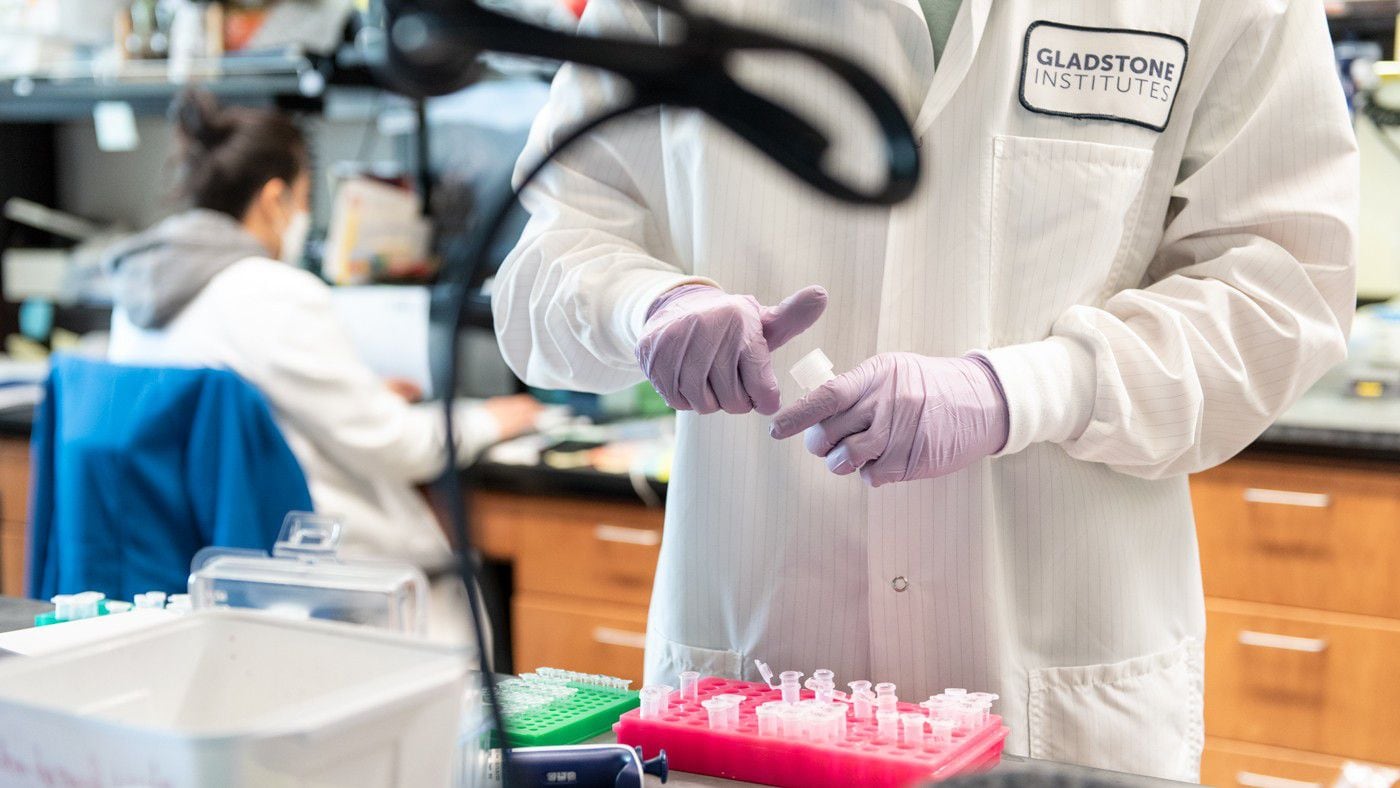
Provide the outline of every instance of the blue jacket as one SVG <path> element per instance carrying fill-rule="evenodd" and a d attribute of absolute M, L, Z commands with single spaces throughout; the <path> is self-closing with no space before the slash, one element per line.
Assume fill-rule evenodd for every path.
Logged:
<path fill-rule="evenodd" d="M 33 476 L 27 592 L 36 598 L 93 589 L 122 600 L 149 590 L 185 592 L 192 557 L 203 546 L 227 546 L 270 550 L 287 511 L 312 509 L 306 480 L 260 392 L 235 374 L 224 370 L 124 366 L 58 355 L 48 379 L 46 397 L 37 414 L 32 439 Z"/>

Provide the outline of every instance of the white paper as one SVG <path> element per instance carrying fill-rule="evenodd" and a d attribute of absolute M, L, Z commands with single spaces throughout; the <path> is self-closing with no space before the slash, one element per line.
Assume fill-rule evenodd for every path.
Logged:
<path fill-rule="evenodd" d="M 343 325 L 362 360 L 380 377 L 409 380 L 423 390 L 425 399 L 432 396 L 431 368 L 429 358 L 429 322 L 431 295 L 428 288 L 413 286 L 347 286 L 332 288 L 333 303 Z"/>
<path fill-rule="evenodd" d="M 140 140 L 133 109 L 130 104 L 120 101 L 102 101 L 95 104 L 93 112 L 97 142 L 100 150 L 106 152 L 127 152 L 135 150 L 139 145 Z"/>

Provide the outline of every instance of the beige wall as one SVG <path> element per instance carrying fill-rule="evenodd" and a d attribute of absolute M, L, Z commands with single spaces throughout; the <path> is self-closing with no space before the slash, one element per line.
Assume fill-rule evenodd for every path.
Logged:
<path fill-rule="evenodd" d="M 1368 120 L 1361 118 L 1356 125 L 1362 165 L 1362 200 L 1360 226 L 1360 257 L 1358 281 L 1358 293 L 1365 298 L 1390 298 L 1400 293 L 1400 160 L 1395 153 L 1384 147 L 1378 136 L 1381 132 Z M 1400 131 L 1390 131 L 1392 137 L 1400 147 Z"/>

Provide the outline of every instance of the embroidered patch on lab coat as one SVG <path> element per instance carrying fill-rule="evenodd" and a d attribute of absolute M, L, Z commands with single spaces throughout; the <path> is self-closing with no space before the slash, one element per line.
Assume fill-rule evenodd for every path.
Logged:
<path fill-rule="evenodd" d="M 1187 60 L 1187 41 L 1169 34 L 1129 29 L 1092 28 L 1037 20 L 1027 29 L 1020 82 L 1020 103 L 1029 111 L 1056 116 L 1123 122 L 1162 132 L 1169 122 Z"/>

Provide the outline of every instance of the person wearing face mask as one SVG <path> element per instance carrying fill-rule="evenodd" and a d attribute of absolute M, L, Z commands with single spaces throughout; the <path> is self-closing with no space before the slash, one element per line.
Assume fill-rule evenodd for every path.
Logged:
<path fill-rule="evenodd" d="M 359 359 L 332 305 L 330 288 L 317 277 L 286 262 L 299 259 L 307 231 L 310 183 L 308 146 L 302 132 L 288 117 L 271 110 L 219 106 L 209 95 L 195 92 L 183 96 L 175 111 L 180 160 L 179 193 L 188 208 L 114 247 L 104 262 L 113 284 L 114 307 L 109 355 L 112 362 L 144 365 L 218 367 L 234 370 L 263 393 L 306 476 L 316 510 L 343 518 L 342 554 L 407 559 L 425 566 L 442 564 L 449 555 L 448 544 L 416 486 L 436 477 L 445 458 L 444 425 L 439 406 L 410 404 L 404 385 L 380 379 Z M 460 405 L 457 457 L 467 462 L 485 445 L 532 429 L 541 408 L 523 395 Z M 455 640 L 466 633 L 459 585 L 434 589 L 429 631 L 436 637 Z"/>

